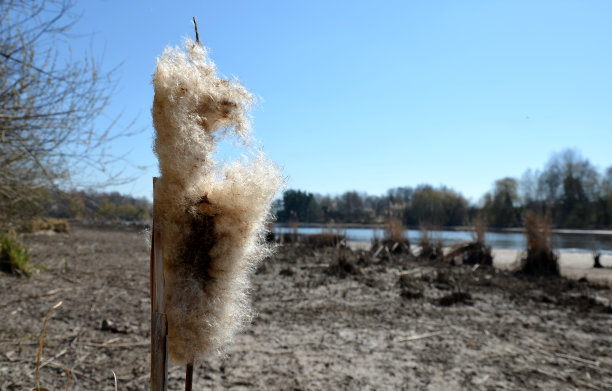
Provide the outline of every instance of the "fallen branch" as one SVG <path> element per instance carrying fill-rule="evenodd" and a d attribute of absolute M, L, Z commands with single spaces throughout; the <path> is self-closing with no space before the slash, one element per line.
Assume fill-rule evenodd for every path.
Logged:
<path fill-rule="evenodd" d="M 68 350 L 66 349 L 64 349 L 54 356 L 50 358 L 45 360 L 44 362 L 40 364 L 40 368 L 42 368 L 49 364 L 53 361 L 65 354 Z"/>

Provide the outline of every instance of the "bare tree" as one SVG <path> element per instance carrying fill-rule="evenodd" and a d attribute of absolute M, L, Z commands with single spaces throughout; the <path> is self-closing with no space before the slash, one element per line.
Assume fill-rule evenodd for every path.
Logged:
<path fill-rule="evenodd" d="M 76 174 L 94 170 L 105 172 L 112 158 L 107 152 L 110 139 L 126 134 L 126 131 L 117 131 L 112 120 L 108 128 L 100 130 L 94 127 L 94 120 L 99 117 L 107 106 L 113 91 L 115 70 L 103 73 L 93 56 L 76 59 L 69 57 L 68 34 L 78 18 L 73 14 L 75 3 L 71 0 L 50 0 L 46 1 L 26 0 L 0 0 L 0 216 L 5 218 L 19 216 L 25 213 L 36 213 L 49 190 L 65 187 Z M 104 181 L 117 179 L 110 173 Z"/>

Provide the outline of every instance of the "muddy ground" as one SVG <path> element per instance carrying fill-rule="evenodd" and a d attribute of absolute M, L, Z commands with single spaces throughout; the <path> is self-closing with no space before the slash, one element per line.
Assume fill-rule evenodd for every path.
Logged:
<path fill-rule="evenodd" d="M 252 303 L 258 314 L 253 324 L 237 337 L 225 357 L 213 357 L 196 364 L 193 390 L 590 390 L 612 390 L 612 290 L 583 281 L 549 278 L 519 278 L 508 272 L 416 260 L 400 255 L 374 262 L 367 251 L 347 251 L 334 255 L 334 249 L 287 245 L 279 248 L 276 255 L 265 262 L 253 278 Z M 34 387 L 37 344 L 44 314 L 59 300 L 65 301 L 49 320 L 40 374 L 41 385 L 51 390 L 66 388 L 63 364 L 72 372 L 72 390 L 114 390 L 113 371 L 117 374 L 118 390 L 147 390 L 149 373 L 149 255 L 143 233 L 137 229 L 72 227 L 70 234 L 36 234 L 22 238 L 44 271 L 29 280 L 0 273 L 0 390 L 22 390 Z M 184 368 L 170 365 L 169 390 L 183 389 Z M 347 262 L 329 265 L 340 256 Z"/>

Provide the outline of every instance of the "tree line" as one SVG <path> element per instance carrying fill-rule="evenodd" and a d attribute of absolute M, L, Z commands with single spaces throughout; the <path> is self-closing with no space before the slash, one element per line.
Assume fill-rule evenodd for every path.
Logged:
<path fill-rule="evenodd" d="M 435 188 L 429 185 L 420 185 L 415 188 L 407 187 L 400 187 L 389 190 L 385 196 L 375 196 L 353 191 L 348 191 L 338 196 L 320 195 L 298 190 L 288 190 L 283 193 L 282 198 L 276 201 L 274 208 L 278 222 L 349 223 L 381 223 L 392 217 L 401 218 L 406 225 L 414 225 L 423 224 L 443 226 L 462 225 L 468 215 L 472 213 L 466 199 L 460 194 L 451 189 L 444 187 Z"/>
<path fill-rule="evenodd" d="M 65 190 L 74 187 L 74 176 L 97 178 L 104 174 L 101 185 L 118 184 L 122 179 L 109 171 L 110 164 L 121 158 L 108 154 L 109 141 L 132 134 L 128 129 L 115 128 L 117 118 L 111 120 L 108 128 L 98 129 L 93 125 L 109 104 L 116 81 L 114 70 L 105 71 L 90 57 L 72 57 L 66 62 L 61 53 L 70 53 L 71 29 L 78 17 L 74 12 L 75 0 L 52 0 L 41 2 L 17 0 L 0 3 L 0 102 L 0 223 L 42 215 L 70 218 L 84 218 L 114 220 L 138 220 L 150 215 L 150 205 L 146 199 L 136 199 L 116 193 L 102 193 Z M 574 150 L 566 150 L 552 156 L 543 169 L 526 171 L 520 178 L 507 177 L 497 180 L 477 204 L 470 203 L 461 193 L 444 186 L 436 187 L 425 184 L 414 187 L 397 187 L 380 196 L 350 191 L 337 196 L 320 195 L 298 190 L 287 190 L 275 204 L 278 222 L 350 223 L 383 223 L 392 217 L 399 218 L 407 225 L 454 226 L 468 224 L 480 215 L 492 227 L 520 226 L 526 210 L 549 216 L 553 224 L 559 227 L 600 228 L 612 226 L 612 166 L 601 172 Z"/>
<path fill-rule="evenodd" d="M 506 177 L 495 181 L 490 191 L 486 193 L 478 203 L 471 203 L 460 193 L 445 186 L 435 187 L 425 184 L 414 187 L 399 187 L 388 190 L 386 194 L 379 196 L 353 191 L 349 191 L 337 196 L 322 195 L 294 189 L 287 190 L 274 205 L 278 222 L 345 223 L 379 224 L 394 218 L 400 218 L 406 226 L 454 226 L 469 225 L 476 217 L 482 217 L 490 227 L 521 227 L 524 214 L 529 211 L 548 216 L 553 226 L 571 228 L 608 228 L 612 226 L 612 165 L 601 172 L 572 148 L 553 154 L 542 170 L 528 170 L 519 178 Z"/>
<path fill-rule="evenodd" d="M 81 191 L 73 190 L 68 192 L 54 191 L 50 191 L 44 201 L 41 201 L 43 209 L 39 215 L 46 217 L 50 217 L 68 219 L 73 219 L 94 222 L 120 221 L 125 222 L 142 222 L 151 219 L 152 215 L 152 206 L 150 201 L 146 198 L 137 198 L 127 195 L 123 195 L 117 192 L 107 192 Z"/>

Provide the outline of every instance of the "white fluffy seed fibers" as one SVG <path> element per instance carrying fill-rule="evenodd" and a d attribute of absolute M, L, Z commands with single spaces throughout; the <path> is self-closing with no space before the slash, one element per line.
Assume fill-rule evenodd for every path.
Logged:
<path fill-rule="evenodd" d="M 253 100 L 252 95 L 236 81 L 228 81 L 219 77 L 204 48 L 190 40 L 185 40 L 185 49 L 167 48 L 159 59 L 153 79 L 155 94 L 152 112 L 156 136 L 154 150 L 158 157 L 161 176 L 156 185 L 155 214 L 162 234 L 165 280 L 165 311 L 167 315 L 170 359 L 180 364 L 188 363 L 209 352 L 221 350 L 250 318 L 247 296 L 250 272 L 269 251 L 263 240 L 265 225 L 269 218 L 271 201 L 282 184 L 282 178 L 276 166 L 261 153 L 253 153 L 250 159 L 220 166 L 213 160 L 216 139 L 233 133 L 248 143 L 250 127 L 248 112 Z"/>

